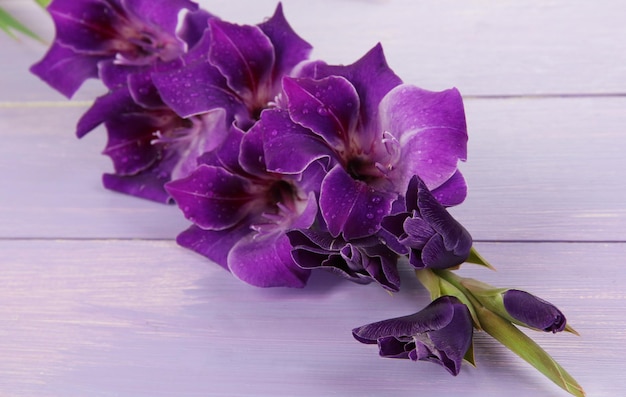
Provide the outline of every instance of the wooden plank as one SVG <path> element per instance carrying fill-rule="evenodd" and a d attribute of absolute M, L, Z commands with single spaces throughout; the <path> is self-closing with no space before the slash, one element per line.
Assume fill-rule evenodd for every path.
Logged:
<path fill-rule="evenodd" d="M 620 182 L 626 161 L 623 151 L 626 147 L 626 135 L 622 132 L 626 121 L 626 100 L 622 98 L 563 98 L 559 99 L 473 100 L 466 101 L 469 137 L 468 162 L 460 166 L 468 181 L 469 191 L 467 201 L 452 211 L 476 238 L 491 240 L 624 240 L 626 236 L 626 185 Z"/>
<path fill-rule="evenodd" d="M 393 296 L 373 285 L 361 286 L 337 279 L 325 273 L 315 274 L 309 286 L 302 290 L 252 288 L 232 278 L 226 271 L 169 242 L 147 241 L 0 241 L 0 317 L 4 320 L 0 329 L 0 388 L 5 396 L 34 396 L 246 396 L 390 395 L 394 396 L 437 395 L 462 395 L 467 396 L 504 395 L 514 388 L 516 397 L 567 395 L 512 354 L 481 333 L 476 339 L 477 369 L 465 364 L 459 377 L 453 378 L 435 364 L 377 358 L 376 347 L 357 344 L 349 334 L 352 328 L 369 322 L 414 312 L 429 302 L 426 292 L 416 284 L 408 269 L 403 269 L 403 291 Z M 499 268 L 498 273 L 474 267 L 463 272 L 498 285 L 524 288 L 558 305 L 581 335 L 532 333 L 534 337 L 595 397 L 620 395 L 626 385 L 620 369 L 625 349 L 626 308 L 623 287 L 626 277 L 617 259 L 626 256 L 626 244 L 497 244 L 479 244 L 477 248 Z"/>
<path fill-rule="evenodd" d="M 626 54 L 621 43 L 626 36 L 622 3 L 618 1 L 589 2 L 560 0 L 547 3 L 541 0 L 489 3 L 479 0 L 459 2 L 450 0 L 419 2 L 408 0 L 382 1 L 321 1 L 285 0 L 283 4 L 287 17 L 296 30 L 316 47 L 314 57 L 333 63 L 351 63 L 379 41 L 383 43 L 391 66 L 406 82 L 434 90 L 457 86 L 465 95 L 587 94 L 626 93 Z M 60 96 L 26 73 L 27 68 L 44 54 L 45 46 L 26 39 L 17 44 L 4 35 L 0 35 L 3 61 L 0 65 L 0 101 L 61 100 Z M 273 13 L 276 0 L 241 2 L 204 0 L 200 3 L 206 8 L 228 20 L 239 23 L 257 23 Z M 3 7 L 20 17 L 38 33 L 50 40 L 53 36 L 53 27 L 48 16 L 29 1 L 3 1 Z M 91 84 L 78 94 L 79 99 L 91 98 L 103 92 L 98 84 Z"/>
<path fill-rule="evenodd" d="M 626 146 L 626 135 L 622 133 L 626 120 L 626 98 L 547 98 L 549 99 L 466 100 L 469 135 L 469 161 L 460 165 L 470 187 L 467 201 L 452 211 L 478 240 L 626 240 L 626 187 L 618 182 L 626 164 L 622 151 Z M 4 143 L 0 148 L 0 168 L 7 179 L 0 198 L 0 237 L 171 238 L 188 225 L 176 209 L 106 191 L 100 186 L 100 175 L 111 170 L 110 160 L 99 154 L 105 143 L 104 132 L 101 128 L 79 141 L 73 135 L 74 124 L 86 107 L 57 108 L 53 107 L 33 108 L 0 108 L 0 128 L 3 132 Z"/>

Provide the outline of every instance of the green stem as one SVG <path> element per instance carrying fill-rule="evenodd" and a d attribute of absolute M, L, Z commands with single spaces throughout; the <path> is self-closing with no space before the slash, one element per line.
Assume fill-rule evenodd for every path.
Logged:
<path fill-rule="evenodd" d="M 467 300 L 471 303 L 483 330 L 520 357 L 526 361 L 564 390 L 577 397 L 583 397 L 585 393 L 581 386 L 544 350 L 530 338 L 507 320 L 485 307 L 464 284 L 465 279 L 447 270 L 435 270 L 434 274 L 454 287 L 467 296 Z"/>

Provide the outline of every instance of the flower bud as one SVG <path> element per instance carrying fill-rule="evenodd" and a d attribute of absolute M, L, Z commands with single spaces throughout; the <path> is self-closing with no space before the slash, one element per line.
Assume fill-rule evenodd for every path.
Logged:
<path fill-rule="evenodd" d="M 527 292 L 514 289 L 509 289 L 502 294 L 504 307 L 509 315 L 519 322 L 531 328 L 539 329 L 548 332 L 556 333 L 564 330 L 566 325 L 566 319 L 562 312 L 556 307 L 550 303 Z"/>

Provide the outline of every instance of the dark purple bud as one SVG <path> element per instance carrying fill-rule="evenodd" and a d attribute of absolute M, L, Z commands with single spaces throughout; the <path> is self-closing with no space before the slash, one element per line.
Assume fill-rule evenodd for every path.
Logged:
<path fill-rule="evenodd" d="M 442 296 L 429 304 L 426 308 L 412 315 L 385 320 L 353 329 L 353 336 L 362 343 L 371 344 L 377 343 L 379 347 L 379 352 L 382 357 L 399 358 L 407 358 L 415 361 L 420 360 L 433 362 L 443 366 L 449 372 L 455 376 L 459 373 L 462 361 L 472 342 L 473 330 L 471 315 L 467 306 L 454 297 L 450 296 Z"/>
<path fill-rule="evenodd" d="M 444 269 L 460 265 L 468 258 L 472 243 L 472 238 L 465 228 L 452 217 L 442 205 L 438 202 L 419 177 L 415 176 L 410 181 L 406 194 L 406 212 L 385 217 L 382 222 L 382 227 L 397 238 L 399 243 L 405 246 L 409 251 L 409 262 L 416 268 L 421 269 L 425 268 Z"/>
<path fill-rule="evenodd" d="M 532 328 L 543 330 L 543 331 L 556 333 L 564 330 L 566 325 L 566 318 L 560 310 L 550 303 L 524 291 L 514 289 L 510 289 L 503 293 L 503 303 L 508 314 L 516 320 Z"/>

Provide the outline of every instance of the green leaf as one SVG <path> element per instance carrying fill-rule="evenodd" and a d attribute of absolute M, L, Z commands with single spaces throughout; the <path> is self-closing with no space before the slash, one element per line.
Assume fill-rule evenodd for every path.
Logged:
<path fill-rule="evenodd" d="M 483 258 L 474 247 L 473 245 L 470 250 L 470 252 L 469 256 L 466 261 L 466 262 L 480 265 L 488 268 L 495 271 L 496 269 Z"/>
<path fill-rule="evenodd" d="M 479 307 L 477 311 L 482 326 L 485 331 L 520 357 L 526 361 L 551 380 L 566 391 L 575 396 L 580 397 L 585 396 L 585 392 L 572 376 L 565 371 L 555 360 L 536 343 L 530 338 L 508 321 L 498 315 L 483 307 Z"/>
<path fill-rule="evenodd" d="M 15 39 L 18 39 L 14 32 L 15 31 L 19 32 L 36 40 L 44 43 L 44 40 L 42 39 L 3 9 L 0 7 L 0 29 L 4 30 L 7 34 Z"/>
<path fill-rule="evenodd" d="M 37 4 L 39 4 L 41 7 L 45 8 L 50 4 L 51 0 L 35 0 Z"/>

